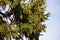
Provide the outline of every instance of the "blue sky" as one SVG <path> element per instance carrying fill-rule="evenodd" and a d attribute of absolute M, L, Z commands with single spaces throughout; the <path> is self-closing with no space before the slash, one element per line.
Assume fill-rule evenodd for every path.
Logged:
<path fill-rule="evenodd" d="M 51 16 L 50 16 L 48 21 L 46 21 L 47 29 L 46 28 L 46 33 L 43 33 L 44 36 L 39 37 L 40 40 L 60 40 L 60 0 L 48 0 L 46 1 L 47 5 L 47 9 L 46 7 L 47 11 L 49 11 L 51 14 Z"/>

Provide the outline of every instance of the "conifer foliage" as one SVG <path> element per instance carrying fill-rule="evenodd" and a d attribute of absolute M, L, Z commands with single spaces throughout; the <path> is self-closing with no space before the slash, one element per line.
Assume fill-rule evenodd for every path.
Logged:
<path fill-rule="evenodd" d="M 44 22 L 46 21 L 44 20 L 47 20 L 49 16 L 49 13 L 45 13 L 46 4 L 45 0 L 0 0 L 0 7 L 2 7 L 5 11 L 6 5 L 9 5 L 11 9 L 8 13 L 7 11 L 4 15 L 1 11 L 0 14 L 0 33 L 1 35 L 0 36 L 2 36 L 1 39 L 3 37 L 4 38 L 5 36 L 6 40 L 10 39 L 11 40 L 13 39 L 11 38 L 15 38 L 16 40 L 20 39 L 19 38 L 23 40 L 22 37 L 24 35 L 30 39 L 27 40 L 39 40 L 40 33 L 44 31 L 45 33 L 45 28 L 46 28 L 45 24 L 41 24 Z M 7 19 L 7 23 L 6 21 Z M 1 15 L 2 15 L 2 16 L 1 17 Z M 21 35 L 22 35 L 22 36 L 21 37 Z"/>

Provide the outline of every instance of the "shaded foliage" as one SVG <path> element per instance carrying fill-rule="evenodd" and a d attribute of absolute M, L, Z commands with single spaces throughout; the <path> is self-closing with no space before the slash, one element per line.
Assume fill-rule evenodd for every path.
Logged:
<path fill-rule="evenodd" d="M 4 18 L 2 18 L 0 18 L 0 33 L 4 35 L 5 35 L 6 39 L 7 40 L 9 40 L 6 38 L 10 37 L 11 40 L 12 37 L 16 39 L 20 37 L 21 39 L 22 37 L 24 35 L 30 39 L 31 40 L 40 40 L 38 38 L 41 32 L 44 32 L 42 31 L 47 32 L 45 31 L 46 25 L 41 23 L 45 22 L 45 20 L 47 20 L 49 16 L 49 13 L 45 13 L 45 11 L 46 5 L 45 0 L 28 0 L 28 3 L 27 1 L 26 3 L 27 0 L 0 0 L 0 5 L 4 10 L 6 7 L 6 5 L 9 5 L 11 9 L 10 12 L 9 12 L 6 14 L 7 13 L 3 14 L 1 11 L 0 15 L 2 13 L 3 15 L 3 17 L 6 16 L 5 18 L 9 19 L 10 20 L 12 22 L 10 24 L 6 24 L 5 20 L 4 23 L 2 19 Z M 15 15 L 13 16 L 14 20 L 11 20 L 9 18 L 10 18 L 11 15 Z M 18 36 L 21 35 L 22 35 L 22 36 Z M 19 33 L 19 34 L 18 35 L 18 33 Z M 10 36 L 9 37 L 9 35 L 10 35 Z"/>

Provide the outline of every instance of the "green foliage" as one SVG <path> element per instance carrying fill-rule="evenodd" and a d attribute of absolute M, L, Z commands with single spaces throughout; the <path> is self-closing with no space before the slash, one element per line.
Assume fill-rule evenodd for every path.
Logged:
<path fill-rule="evenodd" d="M 17 33 L 22 33 L 22 35 L 26 35 L 25 36 L 30 38 L 31 34 L 33 36 L 32 34 L 34 33 L 34 34 L 39 36 L 39 35 L 43 30 L 45 33 L 45 28 L 46 28 L 45 24 L 43 24 L 41 23 L 46 21 L 44 20 L 47 20 L 49 16 L 49 13 L 46 13 L 45 15 L 45 10 L 46 6 L 45 3 L 46 5 L 45 0 L 29 0 L 28 3 L 24 3 L 26 2 L 23 0 L 0 0 L 0 6 L 2 6 L 2 8 L 5 8 L 5 4 L 9 4 L 11 8 L 11 11 L 10 12 L 15 12 L 19 14 L 20 15 L 19 18 L 20 20 L 17 21 L 21 21 L 17 24 L 15 25 L 17 25 L 16 28 L 13 21 L 12 24 L 9 25 L 2 21 L 1 20 L 3 19 L 0 19 L 0 24 L 1 22 L 0 27 L 0 33 L 7 36 L 12 35 L 14 39 L 15 38 L 19 36 L 18 35 Z M 13 11 L 13 10 L 14 10 L 15 11 Z M 19 24 L 19 25 L 18 26 L 18 24 Z"/>

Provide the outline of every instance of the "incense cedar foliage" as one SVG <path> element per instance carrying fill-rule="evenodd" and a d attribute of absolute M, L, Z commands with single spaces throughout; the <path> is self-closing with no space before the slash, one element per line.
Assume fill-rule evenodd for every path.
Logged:
<path fill-rule="evenodd" d="M 46 28 L 45 24 L 41 24 L 44 22 L 46 21 L 44 20 L 47 20 L 49 16 L 49 13 L 45 13 L 45 11 L 46 5 L 45 0 L 0 0 L 0 5 L 5 11 L 6 5 L 9 5 L 11 9 L 9 12 L 4 14 L 1 12 L 0 13 L 3 17 L 0 16 L 0 33 L 1 35 L 0 36 L 3 36 L 0 38 L 4 38 L 5 36 L 6 40 L 10 39 L 11 40 L 13 39 L 11 38 L 16 38 L 14 39 L 18 40 L 18 38 L 22 39 L 23 34 L 24 35 L 30 39 L 28 40 L 39 40 L 40 33 L 44 31 L 44 33 Z M 7 22 L 2 19 L 4 18 L 10 20 L 11 23 L 9 24 L 5 23 Z M 12 14 L 13 16 L 13 17 L 11 20 L 10 18 Z M 29 2 L 26 2 L 27 1 Z M 13 20 L 12 21 L 12 19 L 13 19 Z M 19 34 L 18 35 L 18 33 L 19 33 Z M 22 35 L 22 36 L 21 37 L 21 35 Z"/>

